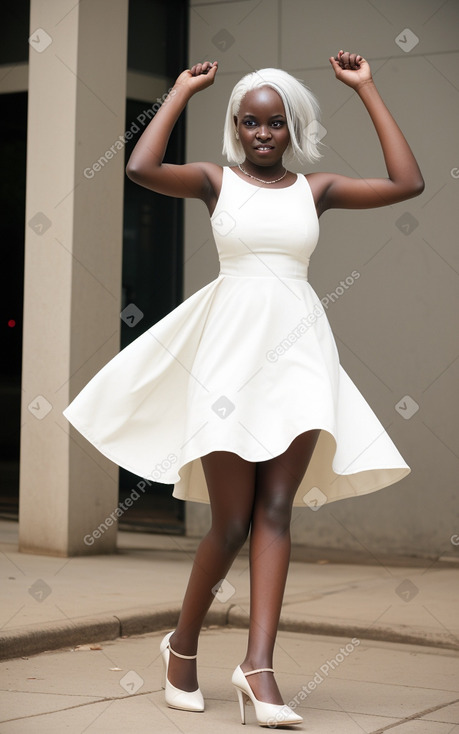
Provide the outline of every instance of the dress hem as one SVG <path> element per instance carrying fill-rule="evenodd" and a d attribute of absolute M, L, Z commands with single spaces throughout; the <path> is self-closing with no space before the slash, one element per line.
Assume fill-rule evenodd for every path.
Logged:
<path fill-rule="evenodd" d="M 310 430 L 326 431 L 334 441 L 334 458 L 337 448 L 337 438 L 329 427 L 315 425 L 296 429 L 294 434 L 283 447 L 283 448 L 266 459 L 253 460 L 227 447 L 212 447 L 204 452 L 199 453 L 186 459 L 176 471 L 176 477 L 168 481 L 163 481 L 138 473 L 132 466 L 116 457 L 109 449 L 101 446 L 100 442 L 91 437 L 91 432 L 86 426 L 78 425 L 68 418 L 65 409 L 63 414 L 73 427 L 101 453 L 112 462 L 145 480 L 168 486 L 175 486 L 171 497 L 184 501 L 197 502 L 203 504 L 210 504 L 209 498 L 186 495 L 175 494 L 175 487 L 184 480 L 184 469 L 205 455 L 214 451 L 228 451 L 235 453 L 243 459 L 256 463 L 273 459 L 281 455 L 299 435 Z M 411 469 L 402 459 L 397 466 L 395 462 L 390 466 L 368 466 L 353 472 L 337 472 L 333 469 L 333 458 L 331 470 L 335 476 L 334 481 L 342 477 L 355 477 L 366 472 L 376 472 L 381 471 L 393 473 L 394 477 L 386 476 L 385 480 L 370 487 L 365 487 L 354 493 L 340 494 L 324 503 L 329 504 L 338 500 L 361 496 L 374 492 L 398 482 L 410 473 Z M 296 502 L 297 497 L 295 496 L 294 505 L 296 507 L 304 506 Z M 314 455 L 313 451 L 310 461 L 310 464 Z M 307 470 L 302 480 L 306 478 Z M 304 507 L 309 507 L 305 502 Z"/>

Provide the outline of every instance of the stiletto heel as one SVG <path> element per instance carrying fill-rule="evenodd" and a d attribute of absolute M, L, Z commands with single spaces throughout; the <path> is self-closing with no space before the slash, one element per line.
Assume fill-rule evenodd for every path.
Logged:
<path fill-rule="evenodd" d="M 167 704 L 172 708 L 189 711 L 198 712 L 204 711 L 204 700 L 199 687 L 194 691 L 190 692 L 179 689 L 172 685 L 168 679 L 167 675 L 169 666 L 170 654 L 171 653 L 180 658 L 187 659 L 196 659 L 197 655 L 190 656 L 179 654 L 172 649 L 169 643 L 169 639 L 172 635 L 174 630 L 165 636 L 160 644 L 160 650 L 163 662 L 162 688 L 165 688 L 165 699 Z"/>
<path fill-rule="evenodd" d="M 245 725 L 245 702 L 244 697 L 247 701 L 248 699 L 247 695 L 243 693 L 240 689 L 236 688 L 240 709 L 241 719 L 241 723 Z"/>
<path fill-rule="evenodd" d="M 245 705 L 246 701 L 250 700 L 254 706 L 258 724 L 275 728 L 279 725 L 292 725 L 301 723 L 304 719 L 295 713 L 289 706 L 266 703 L 258 700 L 255 696 L 246 679 L 247 676 L 260 672 L 274 672 L 273 668 L 261 668 L 244 673 L 239 665 L 235 670 L 232 677 L 232 682 L 236 689 L 240 707 L 241 719 L 241 723 L 245 725 Z"/>

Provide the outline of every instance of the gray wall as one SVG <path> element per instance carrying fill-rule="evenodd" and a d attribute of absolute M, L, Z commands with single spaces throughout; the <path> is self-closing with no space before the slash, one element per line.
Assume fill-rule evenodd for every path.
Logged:
<path fill-rule="evenodd" d="M 383 209 L 327 212 L 321 219 L 321 238 L 310 263 L 309 281 L 321 299 L 355 269 L 362 275 L 327 311 L 344 368 L 370 404 L 413 471 L 405 480 L 368 496 L 340 501 L 315 512 L 303 507 L 295 510 L 291 529 L 294 542 L 316 547 L 345 548 L 369 552 L 440 556 L 458 554 L 451 537 L 459 532 L 457 493 L 459 461 L 457 416 L 458 410 L 459 345 L 454 314 L 457 307 L 459 264 L 455 219 L 459 189 L 459 149 L 457 143 L 459 101 L 458 49 L 459 3 L 436 0 L 391 0 L 384 2 L 318 0 L 259 0 L 208 2 L 190 0 L 190 62 L 219 59 L 219 69 L 214 86 L 191 99 L 188 110 L 188 161 L 210 160 L 227 165 L 221 154 L 221 135 L 228 97 L 236 81 L 249 71 L 268 66 L 283 68 L 306 82 L 320 99 L 326 129 L 324 159 L 311 170 L 330 170 L 352 176 L 386 176 L 384 163 L 370 119 L 356 94 L 336 80 L 327 57 L 341 49 L 358 51 L 370 62 L 376 84 L 408 140 L 418 160 L 426 182 L 425 192 L 418 198 Z M 201 202 L 186 201 L 185 297 L 218 276 L 218 261 L 206 209 Z M 187 534 L 200 536 L 209 524 L 209 507 L 190 502 L 187 507 Z M 420 408 L 408 421 L 394 407 L 407 394 Z M 407 233 L 401 226 L 405 220 L 412 223 Z M 409 50 L 414 35 L 420 40 Z"/>

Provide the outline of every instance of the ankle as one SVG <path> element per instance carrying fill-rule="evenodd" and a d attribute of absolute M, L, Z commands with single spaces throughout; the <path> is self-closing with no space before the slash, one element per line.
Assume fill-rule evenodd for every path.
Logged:
<path fill-rule="evenodd" d="M 179 658 L 192 659 L 197 656 L 197 641 L 186 639 L 182 637 L 176 632 L 169 638 L 169 646 L 172 653 L 175 657 Z"/>
<path fill-rule="evenodd" d="M 246 657 L 243 662 L 240 666 L 243 672 L 248 672 L 253 670 L 266 669 L 264 668 L 273 669 L 272 659 L 255 659 Z"/>

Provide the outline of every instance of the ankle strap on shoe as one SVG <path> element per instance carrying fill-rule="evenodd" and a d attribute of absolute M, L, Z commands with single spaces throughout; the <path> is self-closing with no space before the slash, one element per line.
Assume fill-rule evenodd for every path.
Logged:
<path fill-rule="evenodd" d="M 177 652 L 173 650 L 169 643 L 168 645 L 168 649 L 169 649 L 171 653 L 180 658 L 185 659 L 195 659 L 197 658 L 197 654 L 195 655 L 184 655 Z"/>
<path fill-rule="evenodd" d="M 247 676 L 255 674 L 261 672 L 270 672 L 274 673 L 274 669 L 270 668 L 259 668 L 261 669 L 257 669 L 247 672 L 245 672 L 244 675 Z"/>

